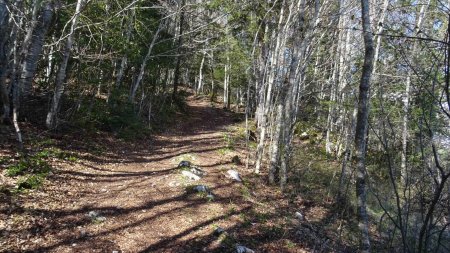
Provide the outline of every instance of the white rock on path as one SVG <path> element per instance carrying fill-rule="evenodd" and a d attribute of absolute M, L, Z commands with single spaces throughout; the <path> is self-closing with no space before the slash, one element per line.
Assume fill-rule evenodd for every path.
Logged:
<path fill-rule="evenodd" d="M 304 219 L 304 215 L 302 213 L 298 212 L 297 213 L 296 211 L 295 216 L 298 220 L 303 221 Z"/>
<path fill-rule="evenodd" d="M 233 170 L 228 170 L 227 172 L 229 177 L 234 180 L 240 182 L 242 182 L 242 180 L 239 173 L 237 171 Z"/>
<path fill-rule="evenodd" d="M 92 221 L 102 222 L 106 221 L 106 217 L 102 216 L 99 216 L 101 215 L 97 212 L 95 211 L 91 211 L 86 215 L 92 219 Z"/>
<path fill-rule="evenodd" d="M 182 170 L 184 171 L 180 172 L 186 177 L 192 180 L 197 181 L 201 179 L 202 178 L 197 175 L 189 171 Z"/>
<path fill-rule="evenodd" d="M 192 173 L 201 177 L 202 177 L 206 175 L 207 175 L 207 173 L 199 168 L 195 166 L 191 166 L 190 172 L 192 172 Z"/>
<path fill-rule="evenodd" d="M 99 216 L 99 214 L 95 211 L 91 211 L 86 215 L 93 219 Z"/>

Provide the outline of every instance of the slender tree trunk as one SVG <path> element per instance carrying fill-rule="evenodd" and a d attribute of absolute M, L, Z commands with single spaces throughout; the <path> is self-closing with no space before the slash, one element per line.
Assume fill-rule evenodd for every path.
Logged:
<path fill-rule="evenodd" d="M 117 72 L 115 84 L 115 88 L 119 88 L 121 84 L 123 77 L 124 72 L 126 68 L 128 60 L 128 55 L 125 53 L 122 57 L 120 61 L 120 64 Z M 128 19 L 125 34 L 126 38 L 126 42 L 129 43 L 131 37 L 132 29 L 133 31 L 134 14 L 135 16 L 134 10 L 131 15 Z"/>
<path fill-rule="evenodd" d="M 407 73 L 405 89 L 405 95 L 403 109 L 402 135 L 402 141 L 401 164 L 401 181 L 403 186 L 406 187 L 408 183 L 407 164 L 407 145 L 409 135 L 408 131 L 409 117 L 410 104 L 411 96 L 411 80 L 413 72 L 412 70 L 412 66 L 408 69 Z M 421 29 L 424 17 L 430 3 L 430 0 L 426 0 L 427 2 L 423 4 L 420 10 L 414 32 L 414 35 L 418 34 Z M 413 60 L 409 63 L 411 64 L 414 62 L 414 58 L 417 52 L 417 40 L 414 40 L 411 52 L 410 54 Z"/>
<path fill-rule="evenodd" d="M 229 84 L 230 78 L 230 64 L 229 57 L 227 54 L 227 60 L 225 65 L 224 76 L 224 91 L 223 98 L 224 108 L 229 109 L 230 107 L 230 82 Z"/>
<path fill-rule="evenodd" d="M 12 121 L 14 126 L 20 150 L 23 149 L 23 143 L 22 136 L 20 128 L 18 121 L 19 94 L 20 94 L 19 89 L 20 62 L 21 56 L 18 45 L 22 37 L 20 32 L 19 27 L 22 27 L 25 18 L 22 17 L 20 20 L 19 25 L 15 26 L 14 27 L 10 37 L 11 40 L 13 61 L 11 69 L 11 86 L 13 117 Z M 16 1 L 16 8 L 20 9 L 23 3 L 20 1 Z"/>
<path fill-rule="evenodd" d="M 358 217 L 360 236 L 360 252 L 370 252 L 369 226 L 368 221 L 367 206 L 366 201 L 367 197 L 366 180 L 366 141 L 368 125 L 369 105 L 369 96 L 371 73 L 372 74 L 374 53 L 373 42 L 370 20 L 369 1 L 367 0 L 361 0 L 361 8 L 363 32 L 364 44 L 365 48 L 364 61 L 359 89 L 359 95 L 357 119 L 356 125 L 355 142 L 356 157 L 355 158 L 357 172 L 356 185 L 356 190 Z"/>
<path fill-rule="evenodd" d="M 332 74 L 330 77 L 330 81 L 331 85 L 330 90 L 330 100 L 328 112 L 327 123 L 326 130 L 327 128 L 325 142 L 326 142 L 325 146 L 326 154 L 331 154 L 333 149 L 333 143 L 331 140 L 331 136 L 334 130 L 334 125 L 335 109 L 335 105 L 337 98 L 337 83 L 336 78 L 337 80 L 337 73 L 338 65 L 336 62 L 333 68 Z M 337 55 L 339 51 L 339 46 L 336 46 L 335 50 Z"/>
<path fill-rule="evenodd" d="M 347 130 L 347 134 L 346 136 L 343 161 L 342 162 L 341 173 L 339 181 L 338 192 L 336 200 L 337 203 L 347 203 L 346 192 L 347 194 L 347 187 L 345 187 L 347 184 L 347 180 L 349 177 L 349 172 L 347 166 L 351 158 L 352 148 L 351 142 L 351 138 L 353 138 L 355 131 L 355 122 L 357 115 L 357 105 L 355 105 L 355 107 L 351 117 L 351 121 L 350 125 Z"/>
<path fill-rule="evenodd" d="M 210 62 L 211 76 L 211 93 L 210 97 L 211 101 L 215 101 L 216 95 L 214 75 L 214 55 L 212 51 L 211 54 Z"/>
<path fill-rule="evenodd" d="M 50 82 L 52 73 L 53 73 L 54 63 L 54 61 L 55 45 L 51 45 L 47 56 L 47 66 L 45 72 L 45 80 L 48 84 Z M 52 41 L 54 41 L 56 40 L 55 36 L 52 36 Z"/>
<path fill-rule="evenodd" d="M 130 102 L 134 103 L 135 99 L 136 93 L 141 83 L 145 73 L 146 64 L 150 58 L 152 51 L 157 39 L 158 39 L 159 34 L 163 27 L 163 21 L 161 21 L 158 28 L 154 35 L 150 44 L 149 45 L 147 53 L 141 64 L 140 70 L 137 78 L 132 87 L 131 92 L 129 98 Z"/>
<path fill-rule="evenodd" d="M 281 101 L 278 106 L 278 113 L 279 113 L 277 121 L 276 132 L 276 136 L 277 136 L 275 145 L 272 149 L 276 149 L 276 155 L 276 160 L 277 158 L 276 164 L 271 164 L 271 169 L 273 174 L 277 173 L 276 172 L 276 167 L 272 167 L 272 165 L 278 166 L 280 153 L 284 156 L 281 160 L 280 171 L 279 169 L 280 188 L 284 192 L 287 181 L 288 158 L 285 156 L 288 156 L 290 151 L 288 150 L 288 146 L 286 146 L 287 142 L 287 138 L 290 138 L 285 134 L 289 134 L 284 127 L 284 123 L 286 119 L 290 115 L 285 115 L 286 111 L 285 102 L 286 104 L 285 97 L 285 91 L 281 91 L 282 95 Z M 287 89 L 285 87 L 281 89 Z M 291 122 L 287 122 L 288 125 Z M 283 148 L 285 150 L 279 150 Z"/>
<path fill-rule="evenodd" d="M 277 112 L 276 114 L 275 129 L 272 140 L 272 147 L 270 157 L 271 157 L 270 161 L 269 176 L 269 183 L 274 185 L 275 181 L 275 175 L 278 169 L 280 160 L 280 146 L 283 136 L 284 128 L 283 130 L 285 108 L 284 105 L 285 101 L 284 100 L 284 93 L 282 90 L 278 99 Z M 280 171 L 280 175 L 282 174 Z"/>
<path fill-rule="evenodd" d="M 203 52 L 202 60 L 200 66 L 199 73 L 199 77 L 197 89 L 197 93 L 201 93 L 199 92 L 203 91 L 203 68 L 205 60 L 206 54 L 206 52 Z"/>
<path fill-rule="evenodd" d="M 47 115 L 46 124 L 47 128 L 52 129 L 56 128 L 57 124 L 57 116 L 60 105 L 60 101 L 62 96 L 64 92 L 64 84 L 66 77 L 66 71 L 73 43 L 73 38 L 77 24 L 83 2 L 83 0 L 77 0 L 77 3 L 74 15 L 72 18 L 71 24 L 70 31 L 67 38 L 66 44 L 64 49 L 63 58 L 57 74 L 55 84 L 55 88 L 51 104 L 50 109 Z"/>
<path fill-rule="evenodd" d="M 355 122 L 357 115 L 357 108 L 356 104 L 353 113 L 351 117 L 351 123 L 347 130 L 347 134 L 345 142 L 344 151 L 344 155 L 342 163 L 341 172 L 339 183 L 337 198 L 336 199 L 337 203 L 343 202 L 344 204 L 346 201 L 346 189 L 347 181 L 349 177 L 349 172 L 347 166 L 351 158 L 352 148 L 352 144 L 350 140 L 354 135 L 355 131 Z M 381 36 L 376 36 L 376 47 L 375 47 L 373 64 L 372 75 L 373 83 L 375 83 L 376 78 L 375 76 L 379 54 L 381 46 Z M 383 25 L 386 15 L 387 9 L 389 4 L 389 0 L 384 0 L 383 4 L 380 18 L 378 21 L 379 26 L 378 27 L 377 34 L 381 34 L 383 31 Z"/>
<path fill-rule="evenodd" d="M 0 0 L 0 97 L 2 104 L 3 112 L 0 118 L 0 123 L 2 123 L 9 120 L 10 106 L 9 96 L 6 85 L 6 79 L 8 68 L 7 44 L 9 37 L 10 30 L 8 26 L 9 13 L 7 8 L 7 4 L 5 0 Z"/>
<path fill-rule="evenodd" d="M 183 40 L 182 38 L 183 34 L 184 14 L 184 10 L 185 0 L 182 0 L 180 4 L 181 4 L 180 9 L 179 31 L 177 46 L 177 53 L 178 53 L 175 70 L 174 75 L 173 88 L 172 99 L 173 101 L 176 97 L 178 90 L 179 81 L 180 75 L 180 69 L 182 56 L 181 55 L 182 50 L 181 49 L 183 44 Z"/>

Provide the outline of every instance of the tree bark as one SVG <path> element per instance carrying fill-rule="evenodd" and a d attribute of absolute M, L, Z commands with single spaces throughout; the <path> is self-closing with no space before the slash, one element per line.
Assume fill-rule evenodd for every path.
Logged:
<path fill-rule="evenodd" d="M 152 51 L 161 30 L 162 30 L 163 26 L 163 21 L 161 21 L 154 35 L 150 44 L 149 45 L 147 53 L 142 62 L 138 76 L 132 87 L 131 92 L 129 98 L 130 102 L 134 103 L 136 93 L 141 83 L 145 73 L 146 64 L 150 58 Z"/>
<path fill-rule="evenodd" d="M 285 96 L 282 90 L 278 99 L 277 111 L 276 116 L 275 126 L 275 130 L 273 134 L 272 143 L 271 142 L 272 147 L 270 156 L 269 181 L 270 185 L 275 183 L 275 175 L 278 169 L 280 160 L 280 155 L 281 143 L 283 136 L 284 128 L 283 130 L 284 120 L 284 115 L 285 109 L 284 105 L 285 101 Z M 282 173 L 280 170 L 280 176 Z"/>
<path fill-rule="evenodd" d="M 260 132 L 259 136 L 256 156 L 255 169 L 255 173 L 259 174 L 262 166 L 262 162 L 264 154 L 264 149 L 266 134 L 267 129 L 269 120 L 268 118 L 268 114 L 273 102 L 272 99 L 273 88 L 276 76 L 278 69 L 278 60 L 281 46 L 282 42 L 282 37 L 284 35 L 280 33 L 283 27 L 284 15 L 286 1 L 284 0 L 281 5 L 281 10 L 279 16 L 278 25 L 277 30 L 273 32 L 278 34 L 275 45 L 273 49 L 271 58 L 270 63 L 271 64 L 270 69 L 269 75 L 267 81 L 267 89 L 265 97 L 261 105 L 265 106 L 262 108 L 258 108 L 259 112 L 262 113 L 262 119 L 260 125 Z"/>
<path fill-rule="evenodd" d="M 122 57 L 120 61 L 120 64 L 117 73 L 115 83 L 115 88 L 119 88 L 121 84 L 123 77 L 124 72 L 127 65 L 128 60 L 128 56 L 126 52 Z M 128 44 L 130 40 L 133 27 L 134 16 L 135 14 L 133 9 L 131 16 L 131 17 L 128 18 L 125 32 L 126 42 Z"/>
<path fill-rule="evenodd" d="M 172 99 L 173 101 L 176 97 L 178 90 L 180 75 L 181 60 L 182 58 L 181 54 L 182 50 L 181 50 L 183 43 L 183 37 L 182 39 L 183 34 L 184 14 L 185 16 L 184 11 L 185 0 L 181 1 L 180 11 L 179 30 L 177 46 L 177 55 L 178 53 L 176 64 L 174 76 L 173 87 Z"/>
<path fill-rule="evenodd" d="M 230 77 L 230 66 L 229 55 L 227 54 L 224 72 L 224 84 L 223 103 L 223 107 L 227 109 L 231 108 L 230 107 L 230 96 L 229 98 L 230 92 L 230 83 L 229 85 Z"/>
<path fill-rule="evenodd" d="M 68 65 L 68 61 L 70 57 L 71 50 L 73 43 L 73 38 L 82 6 L 84 0 L 77 0 L 77 3 L 74 15 L 73 15 L 71 23 L 70 31 L 68 35 L 63 54 L 63 58 L 57 74 L 55 84 L 55 88 L 51 104 L 50 109 L 47 115 L 46 124 L 47 128 L 52 129 L 56 128 L 57 124 L 57 115 L 59 110 L 61 98 L 64 92 L 64 84 L 66 77 L 66 70 Z"/>
<path fill-rule="evenodd" d="M 407 151 L 409 132 L 408 134 L 409 115 L 411 95 L 411 80 L 413 72 L 411 65 L 408 69 L 407 74 L 405 88 L 405 94 L 403 108 L 402 134 L 402 141 L 401 164 L 401 180 L 403 187 L 406 187 L 408 183 L 407 164 Z M 426 0 L 427 2 L 422 5 L 419 13 L 416 25 L 414 31 L 414 35 L 417 35 L 420 31 L 426 11 L 430 3 L 430 0 Z M 414 58 L 417 52 L 418 41 L 414 40 L 412 48 L 410 54 L 413 60 L 410 63 L 414 62 Z"/>
<path fill-rule="evenodd" d="M 358 219 L 360 234 L 360 252 L 370 252 L 370 244 L 369 229 L 366 199 L 367 199 L 366 178 L 366 141 L 368 125 L 369 105 L 369 98 L 370 82 L 373 65 L 374 51 L 372 34 L 370 21 L 369 0 L 361 0 L 361 10 L 363 31 L 364 45 L 365 46 L 364 61 L 359 89 L 359 96 L 357 117 L 355 139 L 355 147 L 356 155 L 355 159 L 357 172 L 356 185 L 357 208 L 358 212 Z"/>
<path fill-rule="evenodd" d="M 48 1 L 43 4 L 43 9 L 37 21 L 32 21 L 26 36 L 24 40 L 24 46 L 22 50 L 22 57 L 23 57 L 20 76 L 19 85 L 21 92 L 24 97 L 28 96 L 31 92 L 33 77 L 34 77 L 44 42 L 45 37 L 52 21 L 54 13 L 54 7 L 52 1 Z M 39 7 L 38 2 L 36 2 L 33 12 L 33 18 Z"/>
<path fill-rule="evenodd" d="M 9 96 L 6 85 L 6 76 L 8 68 L 7 44 L 9 38 L 10 30 L 8 26 L 9 13 L 7 7 L 7 2 L 4 0 L 0 0 L 0 97 L 2 104 L 3 112 L 0 118 L 0 123 L 2 123 L 9 120 L 10 109 L 10 105 Z"/>
<path fill-rule="evenodd" d="M 199 77 L 197 89 L 197 93 L 199 93 L 203 91 L 203 68 L 205 60 L 206 54 L 206 52 L 203 52 L 202 60 L 200 65 L 199 72 Z"/>

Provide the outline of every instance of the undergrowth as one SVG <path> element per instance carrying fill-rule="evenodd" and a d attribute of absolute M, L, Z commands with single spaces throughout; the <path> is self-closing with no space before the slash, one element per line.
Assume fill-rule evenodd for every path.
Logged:
<path fill-rule="evenodd" d="M 16 190 L 20 192 L 27 189 L 38 189 L 52 170 L 52 167 L 49 162 L 50 159 L 56 159 L 65 160 L 71 162 L 77 162 L 79 158 L 72 154 L 53 147 L 48 148 L 43 148 L 39 151 L 29 154 L 22 153 L 15 157 L 2 157 L 0 160 L 0 164 L 4 169 L 4 175 L 13 179 L 15 183 Z M 36 148 L 42 143 L 37 143 Z"/>
<path fill-rule="evenodd" d="M 26 189 L 35 189 L 39 187 L 52 169 L 50 165 L 47 161 L 48 155 L 48 151 L 41 151 L 43 152 L 38 152 L 32 155 L 21 154 L 17 159 L 8 159 L 4 174 L 9 177 L 15 178 L 15 186 L 17 191 L 22 191 Z"/>
<path fill-rule="evenodd" d="M 152 112 L 149 118 L 148 112 L 149 104 L 144 102 L 143 104 L 134 104 L 129 101 L 128 97 L 123 95 L 128 93 L 121 91 L 115 91 L 111 96 L 108 102 L 102 98 L 88 98 L 91 102 L 82 103 L 72 115 L 71 121 L 75 126 L 86 130 L 90 132 L 103 131 L 114 133 L 117 137 L 126 141 L 131 141 L 143 138 L 147 136 L 153 131 L 157 131 L 163 129 L 169 124 L 173 122 L 174 116 L 177 112 L 186 112 L 186 104 L 185 99 L 189 94 L 181 90 L 173 101 L 166 95 L 155 95 L 151 97 L 152 103 Z"/>

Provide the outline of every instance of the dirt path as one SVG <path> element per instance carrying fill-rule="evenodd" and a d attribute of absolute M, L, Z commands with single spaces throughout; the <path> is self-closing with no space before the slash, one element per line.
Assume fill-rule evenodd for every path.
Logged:
<path fill-rule="evenodd" d="M 240 199 L 239 185 L 224 177 L 226 170 L 231 168 L 231 154 L 221 155 L 219 151 L 224 148 L 224 137 L 227 127 L 233 124 L 231 114 L 217 108 L 213 108 L 206 99 L 196 99 L 192 96 L 188 98 L 188 116 L 181 116 L 175 127 L 147 142 L 149 147 L 140 147 L 133 150 L 122 150 L 117 153 L 104 154 L 100 157 L 79 160 L 70 166 L 61 166 L 50 179 L 51 183 L 40 193 L 32 196 L 29 204 L 25 203 L 16 212 L 31 216 L 31 223 L 25 231 L 10 231 L 18 234 L 17 242 L 11 251 L 54 252 L 209 252 L 216 250 L 222 253 L 212 234 L 216 225 L 225 228 L 233 226 L 238 221 L 233 217 L 249 206 L 232 201 Z M 178 161 L 187 159 L 208 172 L 207 176 L 196 182 L 183 178 L 177 168 Z M 216 197 L 214 201 L 210 201 L 197 195 L 186 195 L 186 185 L 205 184 L 212 189 Z M 101 218 L 93 219 L 87 215 L 93 211 Z M 43 204 L 42 199 L 48 201 Z"/>

